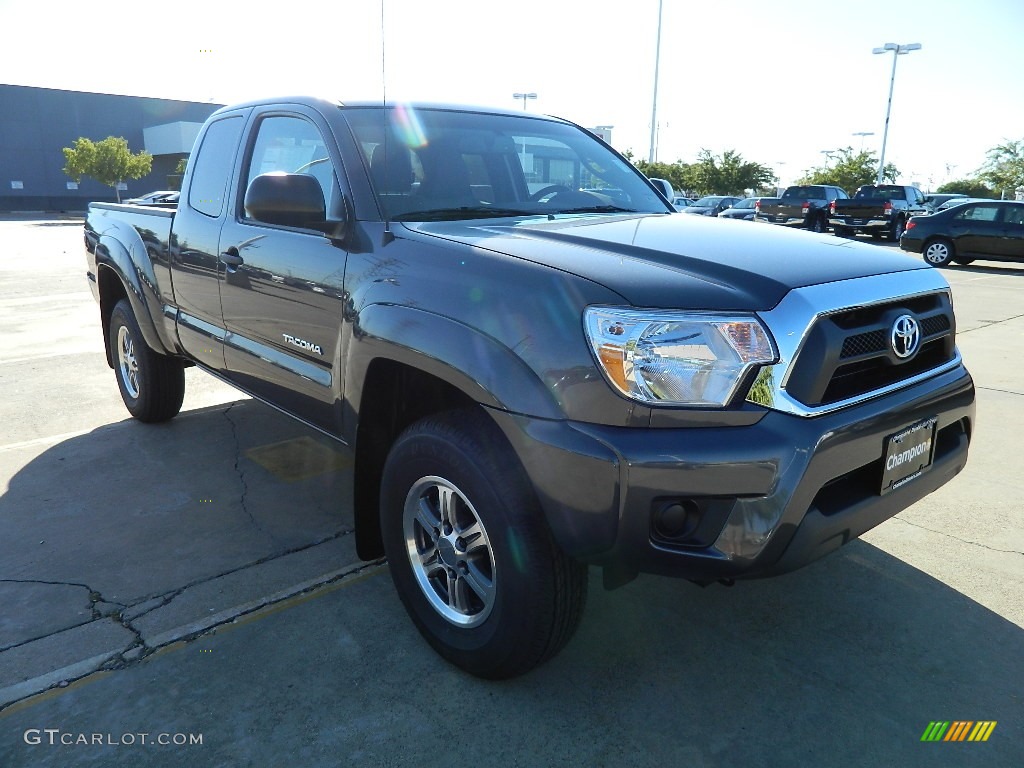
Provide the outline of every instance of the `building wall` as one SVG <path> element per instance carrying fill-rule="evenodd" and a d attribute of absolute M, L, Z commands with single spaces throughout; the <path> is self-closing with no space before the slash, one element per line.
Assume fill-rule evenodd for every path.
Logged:
<path fill-rule="evenodd" d="M 62 171 L 65 162 L 61 148 L 73 145 L 77 138 L 84 137 L 97 141 L 113 135 L 126 138 L 132 153 L 145 149 L 143 132 L 145 128 L 177 122 L 202 122 L 221 105 L 150 98 L 79 92 L 22 86 L 0 85 L 0 211 L 84 211 L 89 201 L 115 201 L 116 191 L 84 176 L 75 191 L 68 189 L 69 178 Z M 122 198 L 168 188 L 168 178 L 183 153 L 154 156 L 152 173 L 138 180 L 126 180 L 127 190 L 121 193 Z M 12 189 L 12 182 L 22 182 L 22 189 Z"/>

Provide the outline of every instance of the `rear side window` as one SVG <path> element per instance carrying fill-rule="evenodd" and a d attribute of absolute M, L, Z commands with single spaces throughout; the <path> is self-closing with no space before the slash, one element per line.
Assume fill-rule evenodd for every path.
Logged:
<path fill-rule="evenodd" d="M 953 217 L 957 220 L 994 222 L 997 218 L 998 210 L 998 206 L 967 206 Z"/>
<path fill-rule="evenodd" d="M 1008 224 L 1024 225 L 1024 206 L 1008 206 L 1003 209 L 1003 221 Z"/>
<path fill-rule="evenodd" d="M 188 201 L 191 208 L 210 217 L 219 217 L 224 209 L 224 199 L 228 184 L 229 175 L 238 145 L 243 122 L 242 117 L 232 117 L 220 120 L 210 125 L 206 132 L 194 163 Z"/>

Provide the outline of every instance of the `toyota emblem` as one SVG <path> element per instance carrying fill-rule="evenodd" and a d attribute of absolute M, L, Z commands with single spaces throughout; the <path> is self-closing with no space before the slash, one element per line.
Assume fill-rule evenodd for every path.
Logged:
<path fill-rule="evenodd" d="M 919 323 L 913 316 L 904 314 L 898 317 L 893 324 L 890 337 L 892 348 L 897 358 L 904 360 L 913 356 L 919 347 L 921 336 Z"/>

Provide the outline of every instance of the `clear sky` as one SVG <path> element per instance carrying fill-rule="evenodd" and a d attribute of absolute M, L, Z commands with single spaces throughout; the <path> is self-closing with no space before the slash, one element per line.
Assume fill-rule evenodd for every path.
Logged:
<path fill-rule="evenodd" d="M 0 0 L 0 83 L 226 103 L 268 95 L 310 93 L 355 100 L 386 98 L 518 107 L 513 92 L 537 92 L 527 109 L 563 117 L 586 126 L 613 125 L 612 145 L 646 159 L 650 142 L 658 0 L 628 0 L 280 0 L 261 2 L 92 0 Z M 826 159 L 821 151 L 844 147 L 880 150 L 893 54 L 871 55 L 883 43 L 921 43 L 923 49 L 898 58 L 886 159 L 925 189 L 974 172 L 984 161 L 986 150 L 1008 139 L 1024 139 L 1024 0 L 869 0 L 799 3 L 788 0 L 664 0 L 658 109 L 657 160 L 692 162 L 701 148 L 739 151 L 745 158 L 773 167 L 786 184 Z"/>

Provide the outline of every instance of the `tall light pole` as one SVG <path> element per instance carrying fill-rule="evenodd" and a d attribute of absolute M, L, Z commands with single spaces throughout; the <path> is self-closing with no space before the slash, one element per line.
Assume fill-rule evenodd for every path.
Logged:
<path fill-rule="evenodd" d="M 653 163 L 655 159 L 656 133 L 656 120 L 658 88 L 660 57 L 661 30 L 662 22 L 662 0 L 659 0 L 658 7 L 658 19 L 656 45 L 653 98 L 652 108 L 651 129 L 649 156 L 648 162 Z"/>
<path fill-rule="evenodd" d="M 861 132 L 855 132 L 851 135 L 861 137 L 861 141 L 860 150 L 863 154 L 864 140 L 865 137 L 875 135 L 874 132 L 859 131 Z"/>
<path fill-rule="evenodd" d="M 921 49 L 921 43 L 902 44 L 885 43 L 882 47 L 874 48 L 872 54 L 884 54 L 889 51 L 893 51 L 893 60 L 886 116 L 878 171 L 875 185 L 880 185 L 883 179 L 885 155 L 890 116 L 896 65 L 898 56 L 907 54 L 912 51 Z"/>
<path fill-rule="evenodd" d="M 525 112 L 527 105 L 527 100 L 537 99 L 538 95 L 534 92 L 528 93 L 517 93 L 519 92 L 513 94 L 513 98 L 518 99 L 522 99 L 523 103 L 523 108 Z"/>
<path fill-rule="evenodd" d="M 518 92 L 513 94 L 513 98 L 518 99 L 522 99 L 524 112 L 526 111 L 527 105 L 527 100 L 533 100 L 537 99 L 537 92 L 524 93 L 526 92 L 520 93 Z M 523 151 L 522 161 L 525 165 L 527 152 L 526 138 L 524 135 L 523 140 Z"/>

